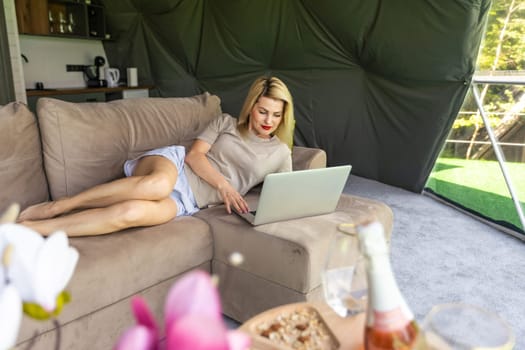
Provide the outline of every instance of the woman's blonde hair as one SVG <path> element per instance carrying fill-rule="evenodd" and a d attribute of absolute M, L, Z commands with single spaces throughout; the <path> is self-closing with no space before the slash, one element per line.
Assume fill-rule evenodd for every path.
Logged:
<path fill-rule="evenodd" d="M 293 145 L 293 136 L 295 124 L 293 103 L 291 94 L 285 84 L 279 79 L 275 77 L 260 77 L 254 81 L 249 90 L 238 118 L 238 129 L 242 135 L 246 135 L 249 129 L 250 119 L 250 114 L 254 106 L 262 95 L 270 98 L 284 101 L 283 108 L 283 119 L 274 133 L 277 137 L 291 149 Z"/>

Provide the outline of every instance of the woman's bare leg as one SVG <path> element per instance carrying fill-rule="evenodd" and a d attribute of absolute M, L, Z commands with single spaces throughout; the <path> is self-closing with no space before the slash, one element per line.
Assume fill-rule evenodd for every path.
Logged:
<path fill-rule="evenodd" d="M 84 236 L 105 234 L 122 230 L 129 227 L 150 226 L 164 223 L 176 217 L 177 211 L 177 204 L 169 197 L 158 201 L 144 200 L 129 200 L 114 204 L 104 208 L 88 209 L 74 213 L 54 218 L 34 221 L 23 221 L 22 225 L 31 228 L 45 236 L 59 230 L 65 231 L 68 236 Z"/>
<path fill-rule="evenodd" d="M 52 218 L 76 209 L 103 208 L 121 202 L 129 200 L 149 200 L 153 201 L 162 199 L 168 197 L 172 190 L 178 177 L 177 168 L 171 161 L 164 157 L 160 156 L 147 156 L 140 159 L 134 171 L 133 176 L 115 180 L 111 182 L 95 186 L 71 197 L 65 197 L 55 201 L 47 202 L 31 206 L 22 211 L 17 221 L 38 220 Z"/>

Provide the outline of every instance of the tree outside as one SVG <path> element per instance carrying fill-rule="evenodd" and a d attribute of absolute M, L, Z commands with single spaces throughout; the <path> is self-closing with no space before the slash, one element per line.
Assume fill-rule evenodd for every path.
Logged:
<path fill-rule="evenodd" d="M 520 84 L 478 85 L 481 100 L 495 135 L 505 156 L 512 181 L 521 203 L 521 207 L 525 212 L 525 0 L 494 0 L 490 12 L 485 35 L 478 58 L 476 75 L 503 75 L 524 81 Z M 485 217 L 523 233 L 524 228 L 521 223 L 501 171 L 497 163 L 495 154 L 473 96 L 469 93 L 457 118 L 442 152 L 427 183 L 427 189 Z"/>

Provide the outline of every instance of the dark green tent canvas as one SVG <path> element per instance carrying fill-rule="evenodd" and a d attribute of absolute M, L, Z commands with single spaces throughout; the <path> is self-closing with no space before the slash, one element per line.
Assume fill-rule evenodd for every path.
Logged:
<path fill-rule="evenodd" d="M 118 67 L 138 66 L 140 82 L 154 84 L 158 96 L 187 96 L 206 91 L 221 96 L 223 110 L 236 117 L 252 80 L 261 75 L 275 75 L 285 81 L 294 96 L 296 121 L 295 144 L 323 148 L 327 153 L 329 165 L 352 164 L 354 174 L 415 191 L 421 191 L 460 107 L 470 84 L 490 4 L 490 0 L 344 0 L 176 0 L 166 1 L 112 0 L 105 3 L 108 14 L 109 29 L 115 40 L 105 43 L 108 59 Z"/>

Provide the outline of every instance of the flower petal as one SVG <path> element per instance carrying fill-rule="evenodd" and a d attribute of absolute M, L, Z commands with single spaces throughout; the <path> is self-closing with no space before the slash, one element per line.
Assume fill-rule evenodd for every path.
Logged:
<path fill-rule="evenodd" d="M 56 272 L 56 287 L 61 291 L 65 289 L 74 272 L 79 258 L 79 254 L 77 250 L 69 245 L 66 233 L 62 231 L 57 231 L 47 238 L 42 249 L 51 252 L 59 250 L 61 254 L 61 263 L 59 260 L 53 268 Z"/>
<path fill-rule="evenodd" d="M 0 223 L 14 223 L 16 220 L 20 212 L 20 205 L 17 203 L 12 203 L 4 212 L 0 217 Z"/>
<path fill-rule="evenodd" d="M 63 291 L 72 275 L 78 259 L 78 253 L 75 248 L 69 247 L 67 237 L 64 232 L 56 232 L 47 238 L 38 253 L 37 263 L 35 267 L 34 278 L 34 301 L 41 305 L 45 309 L 52 312 L 56 306 L 56 299 L 59 293 Z"/>
<path fill-rule="evenodd" d="M 21 249 L 22 248 L 28 253 L 27 257 L 33 258 L 36 254 L 36 253 L 40 248 L 44 241 L 43 237 L 35 231 L 29 228 L 19 224 L 5 223 L 0 225 L 0 237 L 4 237 L 4 240 L 9 243 L 13 244 Z"/>
<path fill-rule="evenodd" d="M 229 350 L 245 350 L 249 348 L 251 344 L 251 337 L 248 335 L 240 331 L 234 331 L 236 330 L 232 331 L 228 331 L 227 335 L 227 339 L 229 347 Z"/>
<path fill-rule="evenodd" d="M 143 298 L 139 296 L 133 297 L 131 302 L 132 304 L 132 309 L 136 320 L 139 325 L 143 325 L 149 329 L 157 335 L 158 327 L 154 317 L 149 309 L 148 305 Z"/>
<path fill-rule="evenodd" d="M 124 333 L 119 339 L 117 343 L 114 348 L 114 350 L 151 350 L 156 349 L 156 338 L 148 328 L 139 324 L 128 329 Z"/>
<path fill-rule="evenodd" d="M 8 349 L 15 345 L 22 317 L 22 301 L 18 292 L 13 285 L 7 285 L 0 293 L 0 311 L 0 349 Z"/>
<path fill-rule="evenodd" d="M 10 243 L 13 247 L 13 252 L 7 270 L 7 276 L 9 280 L 18 290 L 23 300 L 33 300 L 33 275 L 36 264 L 38 252 L 44 242 L 44 238 L 36 232 L 24 226 L 17 224 L 5 223 L 7 224 L 0 224 L 0 247 L 2 250 Z"/>
<path fill-rule="evenodd" d="M 167 350 L 228 350 L 227 330 L 222 321 L 215 318 L 194 314 L 190 314 L 178 320 L 168 329 L 167 336 Z"/>
<path fill-rule="evenodd" d="M 218 292 L 208 273 L 199 270 L 195 270 L 185 275 L 172 286 L 167 298 L 164 311 L 166 325 L 166 329 L 170 329 L 173 323 L 177 320 L 189 314 L 196 314 L 222 321 L 220 300 Z"/>

